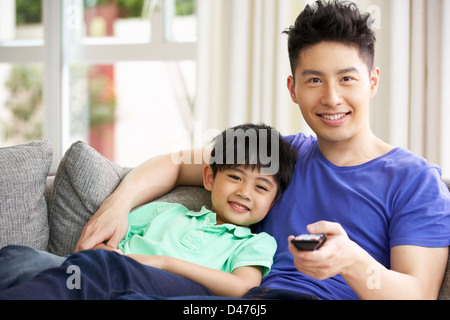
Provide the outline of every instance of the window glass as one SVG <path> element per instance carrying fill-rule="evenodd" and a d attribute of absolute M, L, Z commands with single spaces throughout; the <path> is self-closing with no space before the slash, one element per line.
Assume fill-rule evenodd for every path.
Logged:
<path fill-rule="evenodd" d="M 150 40 L 150 22 L 148 18 L 150 8 L 149 1 L 141 0 L 84 0 L 84 36 L 89 38 L 106 37 L 111 37 L 125 39 L 141 39 Z"/>
<path fill-rule="evenodd" d="M 19 144 L 42 139 L 43 133 L 43 114 L 42 95 L 43 69 L 42 65 L 16 65 L 0 63 L 0 145 L 2 146 Z"/>
<path fill-rule="evenodd" d="M 167 1 L 164 1 L 165 25 L 166 40 L 174 42 L 192 42 L 197 41 L 197 27 L 196 4 L 196 0 L 171 0 Z"/>
<path fill-rule="evenodd" d="M 30 40 L 43 39 L 42 6 L 42 0 L 0 0 L 0 41 L 25 40 Z"/>
<path fill-rule="evenodd" d="M 191 109 L 195 88 L 196 64 L 190 61 L 176 62 L 121 62 L 110 65 L 72 65 L 70 69 L 70 87 L 71 95 L 70 106 L 71 142 L 78 140 L 85 141 L 107 158 L 121 165 L 133 167 L 138 165 L 145 160 L 158 154 L 169 153 L 189 146 L 181 143 L 189 143 L 186 125 Z"/>

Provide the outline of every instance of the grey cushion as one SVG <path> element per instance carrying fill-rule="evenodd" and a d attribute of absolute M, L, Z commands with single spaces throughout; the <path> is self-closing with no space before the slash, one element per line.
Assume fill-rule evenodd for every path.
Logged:
<path fill-rule="evenodd" d="M 445 276 L 444 279 L 439 295 L 439 299 L 444 300 L 450 300 L 450 252 L 449 255 Z M 449 189 L 450 191 L 450 179 L 443 179 Z"/>
<path fill-rule="evenodd" d="M 111 194 L 129 170 L 118 165 L 106 159 L 95 150 L 83 142 L 76 142 L 68 149 L 59 166 L 54 179 L 54 190 L 49 214 L 50 236 L 48 250 L 52 253 L 62 256 L 73 252 L 85 224 L 98 209 L 103 201 Z"/>
<path fill-rule="evenodd" d="M 450 300 L 450 251 L 449 254 L 447 266 L 442 285 L 440 289 L 439 295 L 439 299 L 442 300 Z"/>
<path fill-rule="evenodd" d="M 447 186 L 450 192 L 450 178 L 444 178 L 443 181 Z"/>
<path fill-rule="evenodd" d="M 17 146 L 0 148 L 0 247 L 11 244 L 15 244 L 29 246 L 36 249 L 46 250 L 48 242 L 48 231 L 47 206 L 44 195 L 46 180 L 51 164 L 53 151 L 51 144 L 47 141 L 39 141 Z"/>
<path fill-rule="evenodd" d="M 200 211 L 201 207 L 204 206 L 211 207 L 211 193 L 202 187 L 185 186 L 181 186 L 174 189 L 167 194 L 159 198 L 154 200 L 154 201 L 174 203 L 179 203 L 185 206 L 190 210 L 195 211 Z"/>

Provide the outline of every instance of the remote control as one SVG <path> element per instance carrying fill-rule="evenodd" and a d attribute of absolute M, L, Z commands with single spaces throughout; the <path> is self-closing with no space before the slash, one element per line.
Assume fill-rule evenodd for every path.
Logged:
<path fill-rule="evenodd" d="M 323 234 L 302 234 L 293 239 L 292 242 L 297 248 L 298 250 L 303 251 L 312 251 L 318 249 L 323 244 L 327 237 Z"/>

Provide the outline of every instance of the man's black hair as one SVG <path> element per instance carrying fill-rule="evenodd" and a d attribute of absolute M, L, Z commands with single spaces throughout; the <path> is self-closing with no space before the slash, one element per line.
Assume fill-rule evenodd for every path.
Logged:
<path fill-rule="evenodd" d="M 294 25 L 284 31 L 288 36 L 288 48 L 292 74 L 295 80 L 295 72 L 299 63 L 300 53 L 305 49 L 325 41 L 330 42 L 338 42 L 346 45 L 353 46 L 359 50 L 360 56 L 367 66 L 370 73 L 374 65 L 375 45 L 376 39 L 375 34 L 372 28 L 373 21 L 372 16 L 368 13 L 362 14 L 355 3 L 347 1 L 340 1 L 336 0 L 330 1 L 319 0 L 312 5 L 307 5 L 298 17 Z"/>

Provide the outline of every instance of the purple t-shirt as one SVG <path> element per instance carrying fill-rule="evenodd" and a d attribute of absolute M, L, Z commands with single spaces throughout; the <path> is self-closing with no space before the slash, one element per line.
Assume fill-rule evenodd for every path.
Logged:
<path fill-rule="evenodd" d="M 441 180 L 441 172 L 439 167 L 428 163 L 422 158 L 405 149 L 397 148 L 378 158 L 361 165 L 349 167 L 338 167 L 327 160 L 320 152 L 316 138 L 299 134 L 285 138 L 298 150 L 298 159 L 291 184 L 263 221 L 257 227 L 259 231 L 264 231 L 276 237 L 278 245 L 271 273 L 263 279 L 262 285 L 267 287 L 292 290 L 316 295 L 320 299 L 357 299 L 357 296 L 340 275 L 322 281 L 311 278 L 297 271 L 293 263 L 293 258 L 288 249 L 288 236 L 306 233 L 306 225 L 322 220 L 340 223 L 348 234 L 349 238 L 357 243 L 373 257 L 386 267 L 390 268 L 390 249 L 395 246 L 406 245 L 429 247 L 444 247 L 450 245 L 450 194 L 446 186 Z"/>

